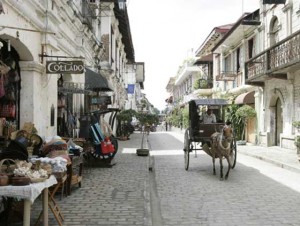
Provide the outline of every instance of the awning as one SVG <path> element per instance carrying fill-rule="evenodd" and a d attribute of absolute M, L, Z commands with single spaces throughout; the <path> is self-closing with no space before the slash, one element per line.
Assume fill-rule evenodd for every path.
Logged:
<path fill-rule="evenodd" d="M 95 91 L 114 91 L 109 87 L 107 79 L 104 77 L 99 73 L 95 72 L 88 68 L 85 68 L 85 89 Z"/>
<path fill-rule="evenodd" d="M 241 94 L 238 96 L 237 96 L 235 100 L 235 104 L 251 104 L 255 103 L 255 99 L 254 97 L 255 91 L 251 91 L 246 93 Z"/>

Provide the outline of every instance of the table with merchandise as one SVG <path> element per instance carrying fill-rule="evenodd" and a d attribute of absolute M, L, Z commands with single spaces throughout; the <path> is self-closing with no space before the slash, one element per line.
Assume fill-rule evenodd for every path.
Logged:
<path fill-rule="evenodd" d="M 44 226 L 48 226 L 48 188 L 58 183 L 55 177 L 56 176 L 51 175 L 49 178 L 42 182 L 36 183 L 31 183 L 30 185 L 22 186 L 14 186 L 10 185 L 6 186 L 0 186 L 0 196 L 11 197 L 20 199 L 24 199 L 24 209 L 23 226 L 30 226 L 30 222 L 31 206 L 39 195 L 42 193 L 43 207 L 43 220 Z"/>

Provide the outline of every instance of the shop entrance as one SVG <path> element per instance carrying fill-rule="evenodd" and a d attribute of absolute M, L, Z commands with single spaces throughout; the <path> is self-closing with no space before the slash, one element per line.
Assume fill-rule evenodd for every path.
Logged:
<path fill-rule="evenodd" d="M 14 131 L 20 127 L 20 80 L 21 82 L 19 62 L 20 59 L 19 55 L 13 46 L 11 45 L 10 40 L 5 40 L 0 38 L 0 42 L 2 43 L 0 51 L 0 137 L 5 137 L 6 140 L 12 131 Z"/>

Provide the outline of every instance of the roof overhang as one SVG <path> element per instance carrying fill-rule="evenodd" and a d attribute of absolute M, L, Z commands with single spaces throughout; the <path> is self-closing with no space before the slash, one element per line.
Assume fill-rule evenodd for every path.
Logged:
<path fill-rule="evenodd" d="M 217 51 L 216 52 L 220 51 L 221 47 L 225 46 L 229 48 L 240 39 L 250 34 L 255 30 L 257 26 L 261 24 L 259 14 L 260 13 L 259 9 L 251 13 L 245 13 L 223 37 L 212 50 L 213 52 Z"/>
<path fill-rule="evenodd" d="M 193 64 L 195 65 L 208 64 L 213 62 L 213 55 L 212 53 L 204 56 L 203 56 L 196 60 L 197 61 Z"/>

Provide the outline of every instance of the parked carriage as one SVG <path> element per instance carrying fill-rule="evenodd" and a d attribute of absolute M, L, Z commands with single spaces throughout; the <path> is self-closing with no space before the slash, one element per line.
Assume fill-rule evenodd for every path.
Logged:
<path fill-rule="evenodd" d="M 184 158 L 185 170 L 189 170 L 190 154 L 191 152 L 195 151 L 195 155 L 198 150 L 203 150 L 203 144 L 210 146 L 212 142 L 212 135 L 216 132 L 221 132 L 226 124 L 224 119 L 225 117 L 225 107 L 229 105 L 226 100 L 222 99 L 196 99 L 189 102 L 189 125 L 185 132 L 184 137 Z M 237 153 L 237 149 L 236 140 L 233 128 L 233 138 L 231 141 L 231 147 L 230 156 L 231 168 L 234 168 L 236 164 Z M 202 115 L 208 108 L 211 109 L 216 116 L 216 123 L 209 123 L 204 124 L 202 120 Z"/>

